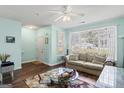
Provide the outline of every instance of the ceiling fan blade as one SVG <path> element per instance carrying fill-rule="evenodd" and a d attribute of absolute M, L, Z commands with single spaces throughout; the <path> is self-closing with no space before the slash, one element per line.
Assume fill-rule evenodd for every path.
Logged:
<path fill-rule="evenodd" d="M 83 24 L 86 22 L 84 21 L 79 22 L 82 24 Z"/>
<path fill-rule="evenodd" d="M 72 7 L 71 6 L 67 6 L 67 9 L 65 9 L 69 12 L 73 11 L 72 10 Z"/>
<path fill-rule="evenodd" d="M 63 12 L 56 10 L 49 10 L 48 12 L 60 14 L 63 14 Z"/>
<path fill-rule="evenodd" d="M 83 17 L 85 15 L 83 14 L 82 14 L 70 13 L 71 16 L 76 16 Z"/>
<path fill-rule="evenodd" d="M 54 20 L 54 22 L 56 22 L 62 18 L 63 16 L 63 15 L 59 17 Z"/>

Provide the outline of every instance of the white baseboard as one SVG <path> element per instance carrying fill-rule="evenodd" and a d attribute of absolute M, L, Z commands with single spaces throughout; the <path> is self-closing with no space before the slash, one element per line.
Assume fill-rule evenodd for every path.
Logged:
<path fill-rule="evenodd" d="M 61 63 L 49 64 L 49 66 L 53 66 L 64 63 L 65 62 L 59 62 Z"/>
<path fill-rule="evenodd" d="M 43 61 L 39 61 L 40 62 L 46 65 L 51 66 L 53 66 L 63 63 L 65 63 L 61 61 L 60 63 L 50 64 Z M 34 61 L 38 61 L 39 60 L 30 60 L 26 61 L 23 61 L 22 64 L 25 63 L 29 63 Z"/>
<path fill-rule="evenodd" d="M 29 62 L 38 61 L 36 60 L 28 60 L 26 61 L 22 61 L 22 63 L 31 63 Z"/>
<path fill-rule="evenodd" d="M 43 61 L 38 61 L 46 65 L 51 66 L 49 64 Z"/>
<path fill-rule="evenodd" d="M 53 64 L 49 64 L 42 61 L 41 63 L 42 63 L 49 66 L 54 66 L 60 64 L 65 62 L 63 62 Z"/>
<path fill-rule="evenodd" d="M 18 70 L 22 68 L 21 66 L 19 67 L 14 68 L 14 70 Z"/>

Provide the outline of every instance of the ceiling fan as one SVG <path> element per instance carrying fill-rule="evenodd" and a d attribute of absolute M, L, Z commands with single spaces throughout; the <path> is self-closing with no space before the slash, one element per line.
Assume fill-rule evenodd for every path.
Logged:
<path fill-rule="evenodd" d="M 72 12 L 72 7 L 70 6 L 63 6 L 63 11 L 59 10 L 50 10 L 47 12 L 55 13 L 59 15 L 61 15 L 54 20 L 56 22 L 60 20 L 64 21 L 62 22 L 67 22 L 71 21 L 72 16 L 73 17 L 77 17 L 81 18 L 85 15 L 83 14 L 79 14 Z"/>

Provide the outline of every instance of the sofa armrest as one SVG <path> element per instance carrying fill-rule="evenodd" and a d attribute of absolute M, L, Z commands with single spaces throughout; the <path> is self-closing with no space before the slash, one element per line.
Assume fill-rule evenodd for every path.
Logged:
<path fill-rule="evenodd" d="M 69 55 L 65 56 L 65 62 L 67 63 L 69 60 Z"/>
<path fill-rule="evenodd" d="M 115 62 L 110 61 L 106 61 L 104 64 L 104 66 L 107 65 L 111 66 L 115 66 Z"/>

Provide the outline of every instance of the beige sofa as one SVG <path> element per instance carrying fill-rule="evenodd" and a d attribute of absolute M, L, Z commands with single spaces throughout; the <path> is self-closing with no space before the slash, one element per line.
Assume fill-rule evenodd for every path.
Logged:
<path fill-rule="evenodd" d="M 66 65 L 67 67 L 75 69 L 79 71 L 86 72 L 86 73 L 94 75 L 99 76 L 106 62 L 106 57 L 98 56 L 94 54 L 89 54 L 91 53 L 87 54 L 86 53 L 84 54 L 74 54 L 66 56 Z"/>

